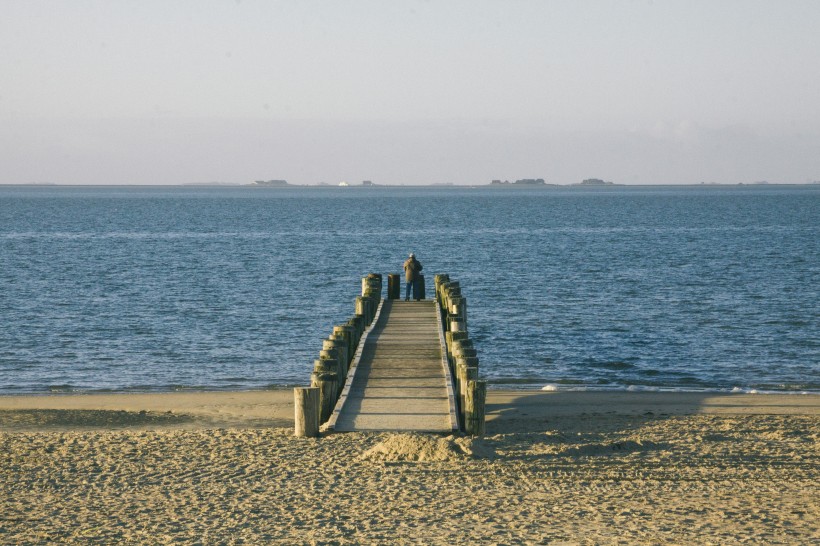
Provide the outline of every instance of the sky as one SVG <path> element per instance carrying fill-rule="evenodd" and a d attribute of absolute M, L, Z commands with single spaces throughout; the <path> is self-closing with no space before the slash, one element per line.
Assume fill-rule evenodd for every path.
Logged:
<path fill-rule="evenodd" d="M 593 177 L 626 184 L 769 183 L 805 183 L 820 179 L 820 2 L 813 0 L 727 0 L 359 1 L 0 0 L 0 183 L 135 184 L 249 183 L 262 179 L 285 179 L 295 184 L 373 181 L 378 184 L 485 184 L 494 179 L 544 178 L 548 183 L 569 184 Z"/>

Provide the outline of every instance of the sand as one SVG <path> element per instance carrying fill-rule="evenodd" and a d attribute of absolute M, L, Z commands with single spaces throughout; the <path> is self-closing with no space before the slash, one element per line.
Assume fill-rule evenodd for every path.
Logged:
<path fill-rule="evenodd" d="M 0 544 L 47 544 L 51 543 L 216 544 L 807 544 L 820 542 L 820 395 L 726 395 L 658 393 L 555 393 L 490 391 L 486 437 L 479 440 L 455 436 L 385 433 L 338 433 L 315 439 L 293 438 L 292 391 L 254 392 L 0 397 Z"/>

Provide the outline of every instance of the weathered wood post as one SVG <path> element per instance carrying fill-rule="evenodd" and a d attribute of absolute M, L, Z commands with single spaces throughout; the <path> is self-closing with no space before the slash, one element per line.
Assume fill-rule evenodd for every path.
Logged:
<path fill-rule="evenodd" d="M 334 390 L 330 392 L 331 404 L 335 405 L 343 386 L 345 379 L 341 372 L 341 367 L 339 361 L 335 358 L 329 356 L 337 351 L 323 351 L 320 352 L 320 358 L 314 361 L 314 373 L 325 374 L 333 374 L 335 377 L 335 383 Z M 321 386 L 312 384 L 311 386 Z M 331 378 L 325 378 L 326 381 Z"/>
<path fill-rule="evenodd" d="M 355 300 L 355 311 L 356 315 L 361 315 L 364 317 L 366 326 L 372 322 L 374 312 L 370 298 L 367 298 L 363 296 L 358 296 Z"/>
<path fill-rule="evenodd" d="M 462 357 L 477 357 L 477 350 L 467 344 L 471 344 L 472 342 L 468 340 L 459 340 L 455 342 L 454 341 L 452 353 L 455 358 Z"/>
<path fill-rule="evenodd" d="M 459 296 L 454 296 L 449 299 L 449 304 L 448 315 L 451 317 L 457 317 L 464 321 L 465 325 L 467 322 L 467 315 L 466 298 Z"/>
<path fill-rule="evenodd" d="M 454 358 L 452 354 L 452 349 L 455 341 L 460 340 L 467 340 L 468 338 L 467 332 L 455 332 L 447 331 L 445 334 L 446 346 L 448 353 L 448 358 L 453 365 L 455 363 Z"/>
<path fill-rule="evenodd" d="M 460 283 L 457 281 L 448 281 L 442 285 L 442 298 L 446 304 L 449 304 L 449 299 L 457 296 L 461 296 Z"/>
<path fill-rule="evenodd" d="M 320 391 L 320 424 L 327 421 L 332 413 L 339 393 L 339 382 L 337 373 L 330 371 L 329 367 L 323 364 L 330 361 L 320 360 L 316 360 L 315 363 L 314 371 L 311 375 L 311 387 L 317 387 Z"/>
<path fill-rule="evenodd" d="M 485 432 L 485 409 L 487 380 L 472 380 L 468 382 L 467 395 L 467 409 L 465 419 L 465 432 L 474 436 L 483 436 Z"/>
<path fill-rule="evenodd" d="M 339 362 L 340 373 L 343 378 L 347 378 L 348 366 L 346 344 L 344 340 L 331 336 L 329 339 L 323 340 L 323 350 L 335 351 L 337 361 Z"/>
<path fill-rule="evenodd" d="M 353 337 L 354 353 L 360 341 L 366 327 L 364 317 L 358 314 L 353 317 L 349 319 L 347 324 L 353 327 Z"/>
<path fill-rule="evenodd" d="M 467 386 L 468 382 L 471 378 L 469 369 L 475 369 L 475 374 L 472 378 L 477 380 L 478 361 L 478 357 L 458 356 L 454 357 L 455 363 L 454 369 L 456 380 L 457 394 L 459 398 L 459 410 L 463 419 L 466 419 L 466 406 Z"/>
<path fill-rule="evenodd" d="M 469 403 L 468 402 L 470 382 L 478 380 L 478 368 L 473 366 L 469 366 L 464 369 L 463 375 L 464 379 L 463 386 L 463 399 L 464 405 L 462 406 L 463 420 L 465 431 L 467 427 L 468 407 Z"/>
<path fill-rule="evenodd" d="M 417 301 L 425 299 L 425 279 L 423 274 L 418 274 L 414 283 L 413 284 L 413 298 Z"/>
<path fill-rule="evenodd" d="M 442 284 L 449 281 L 449 274 L 436 274 L 434 277 L 434 285 L 436 293 L 437 298 L 441 299 L 441 292 Z"/>
<path fill-rule="evenodd" d="M 449 330 L 452 332 L 467 332 L 467 326 L 465 321 L 461 317 L 455 316 L 450 316 L 449 321 Z"/>
<path fill-rule="evenodd" d="M 401 289 L 400 274 L 388 274 L 388 299 L 399 299 L 401 294 Z"/>
<path fill-rule="evenodd" d="M 381 298 L 382 284 L 382 274 L 371 273 L 366 276 L 362 278 L 362 295 L 366 295 L 367 290 L 371 289 L 376 292 L 376 294 L 379 299 Z"/>
<path fill-rule="evenodd" d="M 373 288 L 369 288 L 365 293 L 363 297 L 368 301 L 370 306 L 372 310 L 372 315 L 375 315 L 375 312 L 378 307 L 380 300 L 381 302 L 380 292 Z"/>
<path fill-rule="evenodd" d="M 294 435 L 298 437 L 319 437 L 320 402 L 320 389 L 316 387 L 295 387 L 294 392 L 295 422 Z"/>
<path fill-rule="evenodd" d="M 353 327 L 349 325 L 337 325 L 333 327 L 333 334 L 340 337 L 345 340 L 347 351 L 347 360 L 346 364 L 349 366 L 355 352 L 355 346 L 353 336 Z"/>
<path fill-rule="evenodd" d="M 346 376 L 343 372 L 343 369 L 341 363 L 338 358 L 339 352 L 335 349 L 321 349 L 319 356 L 319 360 L 324 361 L 323 370 L 318 370 L 314 365 L 314 371 L 329 371 L 338 375 L 338 390 L 340 393 L 345 382 Z"/>

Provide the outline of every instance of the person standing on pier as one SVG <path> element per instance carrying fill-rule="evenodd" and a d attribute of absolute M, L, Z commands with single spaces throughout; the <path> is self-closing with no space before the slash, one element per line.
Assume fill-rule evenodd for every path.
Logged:
<path fill-rule="evenodd" d="M 417 260 L 414 253 L 410 253 L 409 258 L 404 262 L 403 267 L 405 272 L 406 286 L 406 296 L 405 301 L 409 301 L 412 286 L 414 298 L 417 299 L 416 295 L 418 291 L 417 283 L 419 274 L 423 268 L 422 264 Z"/>

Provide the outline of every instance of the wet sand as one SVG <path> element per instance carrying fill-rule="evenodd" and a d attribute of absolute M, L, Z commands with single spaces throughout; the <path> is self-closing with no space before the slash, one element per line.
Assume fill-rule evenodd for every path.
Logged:
<path fill-rule="evenodd" d="M 329 434 L 319 439 L 293 438 L 292 391 L 0 397 L 0 544 L 78 543 L 325 544 L 395 543 L 400 544 L 518 544 L 522 543 L 609 544 L 808 544 L 820 539 L 820 395 L 715 395 L 670 393 L 556 393 L 496 391 L 489 392 L 487 435 L 482 439 L 418 434 L 370 433 Z"/>

